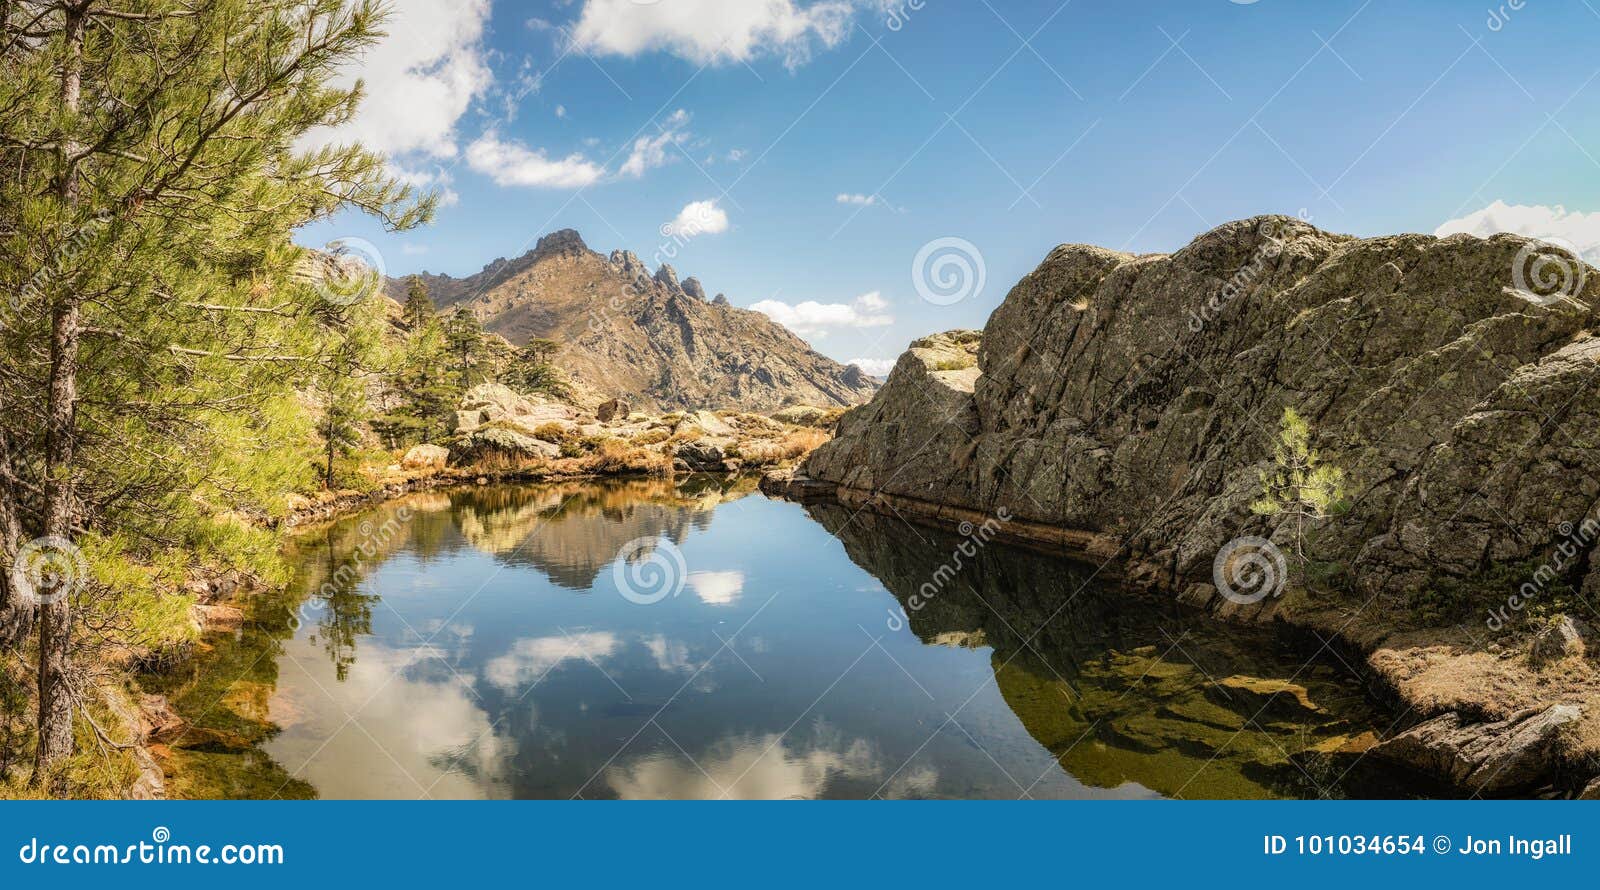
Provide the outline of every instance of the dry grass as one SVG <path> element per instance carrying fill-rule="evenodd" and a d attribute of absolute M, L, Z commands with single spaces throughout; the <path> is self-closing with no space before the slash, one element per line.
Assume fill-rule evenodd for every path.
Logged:
<path fill-rule="evenodd" d="M 829 434 L 820 429 L 805 428 L 792 431 L 780 439 L 759 441 L 742 444 L 737 451 L 748 466 L 765 466 L 799 459 L 831 438 Z"/>
<path fill-rule="evenodd" d="M 663 428 L 654 428 L 645 431 L 634 437 L 632 441 L 635 445 L 644 446 L 659 444 L 671 438 L 671 432 Z"/>
<path fill-rule="evenodd" d="M 531 431 L 532 435 L 536 438 L 546 441 L 559 444 L 565 442 L 574 436 L 573 431 L 560 423 L 549 422 L 539 426 Z"/>
<path fill-rule="evenodd" d="M 664 454 L 636 447 L 622 439 L 608 439 L 599 446 L 593 454 L 586 458 L 587 471 L 597 474 L 641 474 L 655 476 L 671 475 L 672 459 Z"/>

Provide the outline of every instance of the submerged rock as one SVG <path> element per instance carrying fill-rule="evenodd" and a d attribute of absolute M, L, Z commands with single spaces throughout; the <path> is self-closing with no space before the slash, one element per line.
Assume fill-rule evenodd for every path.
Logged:
<path fill-rule="evenodd" d="M 1459 714 L 1449 712 L 1419 725 L 1374 747 L 1374 755 L 1452 779 L 1455 783 L 1480 793 L 1503 793 L 1525 788 L 1542 781 L 1549 767 L 1548 759 L 1555 751 L 1563 727 L 1579 720 L 1582 711 L 1574 705 L 1563 704 L 1522 712 L 1499 722 L 1465 723 Z"/>

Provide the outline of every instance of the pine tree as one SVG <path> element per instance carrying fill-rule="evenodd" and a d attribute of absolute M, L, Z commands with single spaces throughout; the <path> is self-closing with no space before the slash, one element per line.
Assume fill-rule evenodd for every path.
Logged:
<path fill-rule="evenodd" d="M 1280 420 L 1280 430 L 1274 446 L 1274 467 L 1260 474 L 1263 495 L 1251 505 L 1251 511 L 1259 515 L 1290 518 L 1294 524 L 1294 544 L 1297 560 L 1303 567 L 1307 560 L 1305 542 L 1307 523 L 1325 519 L 1342 507 L 1344 474 L 1340 469 L 1322 464 L 1319 454 L 1310 447 L 1311 431 L 1308 423 L 1292 408 L 1286 408 Z"/>
<path fill-rule="evenodd" d="M 484 332 L 481 323 L 475 314 L 463 307 L 457 307 L 449 317 L 444 328 L 445 337 L 454 360 L 457 374 L 463 390 L 471 387 L 482 374 L 481 366 L 485 355 Z"/>
<path fill-rule="evenodd" d="M 389 440 L 390 447 L 419 442 L 436 442 L 448 433 L 450 419 L 463 391 L 457 376 L 440 372 L 451 359 L 441 323 L 436 319 L 430 319 L 419 328 L 410 332 L 396 351 L 387 370 L 387 385 L 396 403 L 392 409 L 373 421 L 374 428 Z"/>
<path fill-rule="evenodd" d="M 501 377 L 502 382 L 520 391 L 541 393 L 557 398 L 571 398 L 572 388 L 565 374 L 553 364 L 552 359 L 561 347 L 557 341 L 540 338 L 535 338 L 514 353 Z"/>
<path fill-rule="evenodd" d="M 322 440 L 323 463 L 322 482 L 325 489 L 335 489 L 335 464 L 338 459 L 358 449 L 363 435 L 363 423 L 370 415 L 369 389 L 374 385 L 373 368 L 382 361 L 384 322 L 376 299 L 370 293 L 367 298 L 349 306 L 341 306 L 327 324 L 336 332 L 335 344 L 317 366 L 312 389 L 321 409 L 316 429 Z"/>
<path fill-rule="evenodd" d="M 132 634 L 144 625 L 129 616 L 135 586 L 126 567 L 192 553 L 174 565 L 247 559 L 263 549 L 225 516 L 238 510 L 271 510 L 310 466 L 304 451 L 307 420 L 295 397 L 342 334 L 327 324 L 328 302 L 314 275 L 296 278 L 306 254 L 289 240 L 294 228 L 352 206 L 373 213 L 394 229 L 426 221 L 434 205 L 387 177 L 382 159 L 355 144 L 300 150 L 308 132 L 349 120 L 361 92 L 330 85 L 355 56 L 382 36 L 377 0 L 141 0 L 135 11 L 109 0 L 9 0 L 0 14 L 0 293 L 7 294 L 0 342 L 0 558 L 9 567 L 29 535 L 76 541 L 93 570 L 74 585 L 50 575 L 38 609 L 8 582 L 0 592 L 0 638 L 16 646 L 38 615 L 38 733 L 33 781 L 60 789 L 62 763 L 74 751 L 73 715 L 85 690 L 72 663 L 77 650 L 108 634 Z"/>
<path fill-rule="evenodd" d="M 408 329 L 415 330 L 435 318 L 435 306 L 430 298 L 426 282 L 416 275 L 410 275 L 407 280 L 407 298 L 403 306 L 403 319 Z"/>

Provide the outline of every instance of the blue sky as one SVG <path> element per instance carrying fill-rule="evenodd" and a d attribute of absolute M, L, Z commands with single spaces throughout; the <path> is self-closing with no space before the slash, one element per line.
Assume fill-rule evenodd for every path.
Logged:
<path fill-rule="evenodd" d="M 1487 3 L 1237 0 L 1020 2 L 935 0 L 583 0 L 535 4 L 485 0 L 398 0 L 388 39 L 361 64 L 371 98 L 360 119 L 327 139 L 358 138 L 387 153 L 396 172 L 445 191 L 449 199 L 429 228 L 394 236 L 353 213 L 303 231 L 304 244 L 359 237 L 377 245 L 389 275 L 425 270 L 468 275 L 495 257 L 518 255 L 551 229 L 577 228 L 594 250 L 631 249 L 647 261 L 668 252 L 679 273 L 788 323 L 826 354 L 878 371 L 916 336 L 957 327 L 980 327 L 1011 286 L 1060 242 L 1089 242 L 1137 252 L 1171 251 L 1217 223 L 1266 212 L 1300 214 L 1323 228 L 1362 235 L 1409 231 L 1509 229 L 1570 240 L 1592 257 L 1599 253 L 1600 186 L 1600 59 L 1600 8 L 1595 0 Z M 663 228 L 690 207 L 688 235 L 662 236 Z M 950 274 L 945 291 L 926 282 Z"/>

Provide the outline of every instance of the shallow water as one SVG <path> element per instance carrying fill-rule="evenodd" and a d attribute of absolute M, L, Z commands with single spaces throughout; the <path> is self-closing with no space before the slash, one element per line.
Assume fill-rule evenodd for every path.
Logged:
<path fill-rule="evenodd" d="M 483 488 L 413 496 L 298 539 L 290 553 L 301 571 L 292 590 L 252 603 L 252 620 L 241 633 L 216 636 L 204 658 L 162 683 L 181 713 L 204 730 L 172 752 L 179 794 L 258 797 L 413 798 L 1238 797 L 1400 795 L 1410 791 L 1360 753 L 1363 737 L 1390 725 L 1336 655 L 1307 663 L 1304 651 L 1262 631 L 1234 627 L 1101 584 L 1090 566 L 904 523 L 896 518 L 768 500 L 748 480 L 695 480 Z M 652 545 L 631 562 L 618 555 L 640 540 Z"/>

